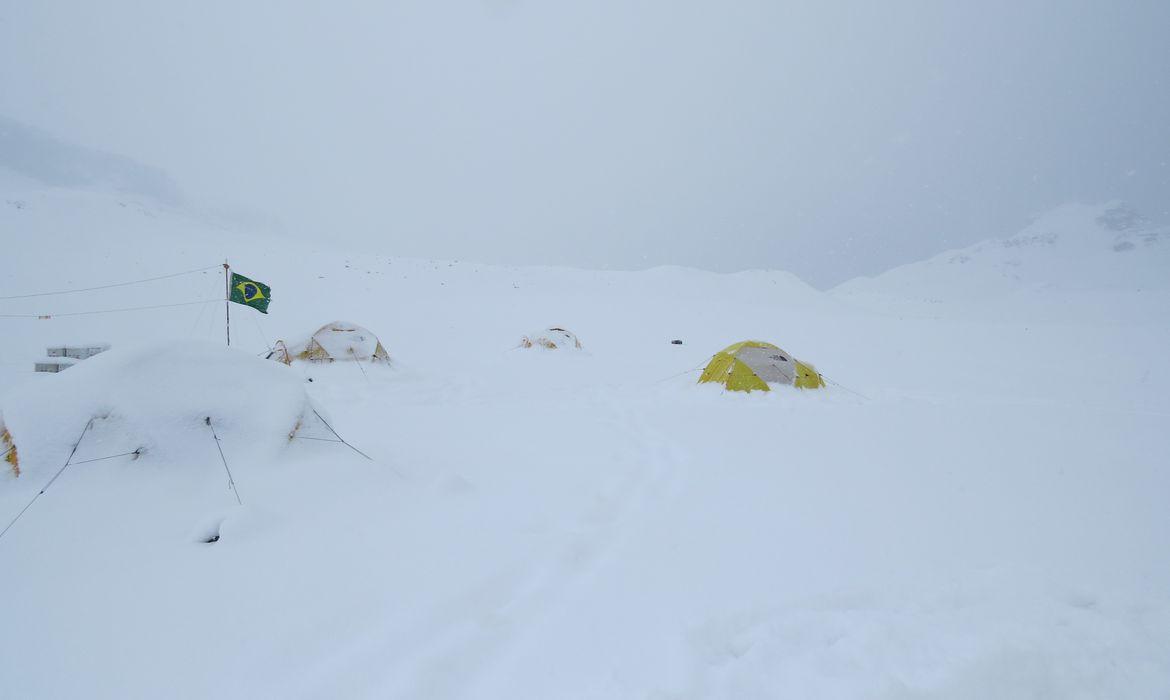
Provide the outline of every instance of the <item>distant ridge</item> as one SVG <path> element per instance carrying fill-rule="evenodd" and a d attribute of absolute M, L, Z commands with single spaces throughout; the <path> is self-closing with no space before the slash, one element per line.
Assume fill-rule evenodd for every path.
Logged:
<path fill-rule="evenodd" d="M 1170 228 L 1157 226 L 1122 201 L 1093 205 L 1070 203 L 1056 208 L 1036 218 L 1031 224 L 1010 238 L 988 240 L 966 248 L 944 252 L 932 258 L 894 268 L 874 277 L 853 279 L 832 290 L 840 296 L 862 295 L 926 299 L 936 301 L 985 298 L 1024 290 L 1133 290 L 1170 288 Z"/>
<path fill-rule="evenodd" d="M 4 116 L 0 116 L 0 166 L 22 176 L 53 187 L 108 189 L 117 192 L 145 196 L 165 205 L 179 205 L 183 199 L 180 189 L 163 170 L 137 162 L 126 157 L 80 146 L 60 139 L 48 133 Z"/>

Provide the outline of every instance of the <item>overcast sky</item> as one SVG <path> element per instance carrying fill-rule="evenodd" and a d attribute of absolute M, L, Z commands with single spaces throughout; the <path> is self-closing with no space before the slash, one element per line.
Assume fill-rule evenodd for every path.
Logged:
<path fill-rule="evenodd" d="M 0 0 L 0 113 L 84 145 L 119 153 L 167 170 L 193 201 L 242 206 L 277 216 L 291 235 L 314 235 L 385 254 L 634 269 L 659 264 L 682 264 L 719 270 L 767 267 L 791 270 L 820 287 L 1023 227 L 1029 216 L 1066 201 L 1125 198 L 1156 221 L 1170 217 L 1170 7 L 1166 0 L 839 2 L 636 0 L 333 2 Z"/>

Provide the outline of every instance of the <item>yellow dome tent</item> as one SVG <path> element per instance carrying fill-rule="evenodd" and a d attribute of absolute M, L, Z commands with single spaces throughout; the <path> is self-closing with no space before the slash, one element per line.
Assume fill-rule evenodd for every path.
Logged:
<path fill-rule="evenodd" d="M 729 346 L 712 357 L 698 381 L 702 383 L 714 382 L 721 384 L 728 390 L 749 392 L 754 390 L 769 391 L 771 383 L 785 384 L 804 389 L 813 389 L 825 387 L 825 381 L 812 365 L 797 360 L 788 353 L 774 345 L 759 341 L 743 341 Z"/>

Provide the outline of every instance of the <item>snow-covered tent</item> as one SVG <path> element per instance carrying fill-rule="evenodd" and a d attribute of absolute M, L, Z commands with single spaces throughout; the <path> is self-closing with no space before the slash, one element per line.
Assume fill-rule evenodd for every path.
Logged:
<path fill-rule="evenodd" d="M 551 327 L 535 333 L 523 336 L 520 342 L 520 347 L 526 348 L 539 347 L 547 349 L 581 349 L 582 345 L 576 335 L 565 329 L 557 327 Z"/>
<path fill-rule="evenodd" d="M 267 355 L 265 359 L 274 360 L 286 365 L 291 365 L 291 356 L 287 346 L 283 340 L 278 340 Z"/>
<path fill-rule="evenodd" d="M 306 340 L 284 350 L 283 356 L 292 360 L 303 360 L 311 362 L 331 362 L 339 360 L 364 361 L 374 363 L 390 363 L 390 358 L 383 345 L 374 333 L 359 325 L 340 321 L 335 321 L 321 327 Z M 281 359 L 280 355 L 269 355 L 273 359 Z"/>
<path fill-rule="evenodd" d="M 812 365 L 796 359 L 789 353 L 770 343 L 749 340 L 733 344 L 713 356 L 699 379 L 699 383 L 719 383 L 729 390 L 749 392 L 755 390 L 770 391 L 770 384 L 783 384 L 805 389 L 824 388 L 825 381 Z"/>
<path fill-rule="evenodd" d="M 7 475 L 39 481 L 66 463 L 118 455 L 128 459 L 148 455 L 156 463 L 217 460 L 216 442 L 237 460 L 277 456 L 291 438 L 310 434 L 320 437 L 321 417 L 306 392 L 303 375 L 287 367 L 213 344 L 189 341 L 161 343 L 112 350 L 89 359 L 64 373 L 38 377 L 4 396 L 0 449 L 19 448 L 19 470 L 15 461 L 7 462 L 11 468 L 0 472 L 0 486 Z"/>

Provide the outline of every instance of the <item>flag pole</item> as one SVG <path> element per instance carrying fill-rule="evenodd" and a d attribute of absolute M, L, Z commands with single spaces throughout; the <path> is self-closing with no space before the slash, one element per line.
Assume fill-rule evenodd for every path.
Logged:
<path fill-rule="evenodd" d="M 223 265 L 225 272 L 225 325 L 227 346 L 230 347 L 230 302 L 231 290 L 230 267 L 226 258 Z"/>

